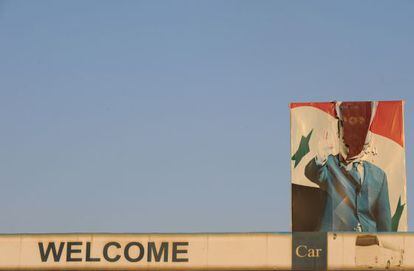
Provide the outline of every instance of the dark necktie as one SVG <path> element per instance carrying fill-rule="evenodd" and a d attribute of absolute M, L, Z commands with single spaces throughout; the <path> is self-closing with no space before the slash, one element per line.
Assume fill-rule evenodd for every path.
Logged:
<path fill-rule="evenodd" d="M 349 172 L 349 173 L 353 178 L 356 181 L 357 185 L 357 194 L 360 190 L 361 186 L 361 177 L 358 171 L 358 162 L 354 162 L 350 171 Z"/>

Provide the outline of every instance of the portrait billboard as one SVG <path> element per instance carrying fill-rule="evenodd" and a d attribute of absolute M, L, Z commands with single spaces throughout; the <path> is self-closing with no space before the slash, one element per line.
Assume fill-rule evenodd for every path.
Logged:
<path fill-rule="evenodd" d="M 291 121 L 291 172 L 292 194 L 292 231 L 345 231 L 368 232 L 391 232 L 407 230 L 406 184 L 405 165 L 404 130 L 403 101 L 376 101 L 336 102 L 306 102 L 290 103 Z"/>

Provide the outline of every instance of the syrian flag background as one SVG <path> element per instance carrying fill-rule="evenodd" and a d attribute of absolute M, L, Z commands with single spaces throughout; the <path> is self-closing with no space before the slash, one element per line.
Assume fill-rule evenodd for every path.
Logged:
<path fill-rule="evenodd" d="M 304 170 L 309 161 L 315 157 L 318 150 L 321 146 L 321 142 L 332 141 L 334 148 L 334 154 L 338 154 L 338 121 L 335 111 L 335 102 L 311 102 L 307 103 L 291 103 L 290 107 L 291 113 L 291 171 L 292 193 L 292 231 L 312 231 L 318 222 L 315 218 L 320 217 L 321 213 L 315 213 L 315 209 L 323 210 L 324 196 L 316 185 L 305 177 Z M 369 129 L 372 137 L 369 151 L 362 159 L 370 162 L 384 170 L 388 179 L 389 197 L 392 217 L 393 231 L 407 231 L 406 181 L 406 175 L 404 137 L 404 128 L 403 101 L 378 101 L 377 109 Z M 310 207 L 309 198 L 313 201 Z"/>

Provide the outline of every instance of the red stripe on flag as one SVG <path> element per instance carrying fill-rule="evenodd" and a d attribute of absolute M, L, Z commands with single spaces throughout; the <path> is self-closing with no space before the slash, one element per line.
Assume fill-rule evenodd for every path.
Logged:
<path fill-rule="evenodd" d="M 379 101 L 378 104 L 377 110 L 372 124 L 370 130 L 374 133 L 388 138 L 394 141 L 403 147 L 404 147 L 404 143 L 403 108 L 403 101 Z"/>
<path fill-rule="evenodd" d="M 290 106 L 291 109 L 298 107 L 307 106 L 309 106 L 317 108 L 329 114 L 334 117 L 336 117 L 335 108 L 335 103 L 333 102 L 299 102 L 295 103 L 291 103 Z"/>

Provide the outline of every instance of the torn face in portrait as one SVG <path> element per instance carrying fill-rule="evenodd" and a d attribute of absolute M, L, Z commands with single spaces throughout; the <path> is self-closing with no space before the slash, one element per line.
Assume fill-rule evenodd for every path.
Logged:
<path fill-rule="evenodd" d="M 340 145 L 343 145 L 340 147 L 342 158 L 346 161 L 351 161 L 359 156 L 363 152 L 365 147 L 369 142 L 369 130 L 375 111 L 376 105 L 372 102 L 337 102 L 336 108 L 339 125 L 338 124 L 339 129 Z"/>

